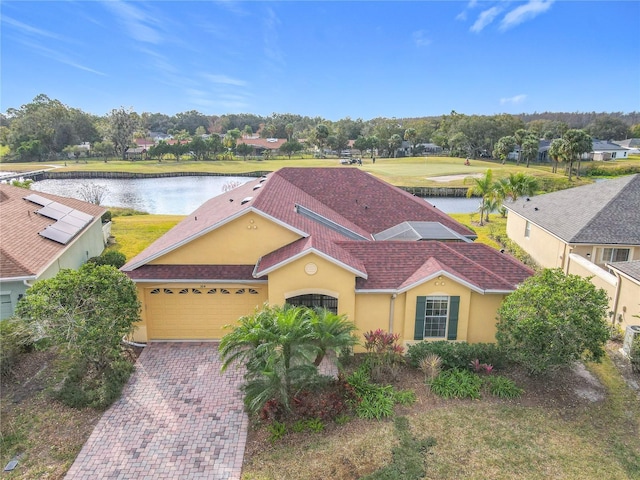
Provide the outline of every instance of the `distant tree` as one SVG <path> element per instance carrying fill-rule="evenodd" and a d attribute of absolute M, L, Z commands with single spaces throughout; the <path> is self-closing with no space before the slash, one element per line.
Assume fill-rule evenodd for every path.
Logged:
<path fill-rule="evenodd" d="M 92 145 L 92 152 L 96 155 L 103 157 L 105 163 L 107 162 L 109 157 L 114 155 L 113 144 L 107 141 L 103 142 L 97 142 Z"/>
<path fill-rule="evenodd" d="M 324 124 L 320 124 L 316 126 L 314 131 L 315 135 L 315 143 L 319 149 L 321 153 L 323 153 L 323 149 L 330 134 L 330 131 L 328 126 Z"/>
<path fill-rule="evenodd" d="M 367 143 L 369 147 L 371 150 L 371 158 L 373 158 L 377 149 L 381 147 L 381 142 L 379 138 L 375 135 L 371 135 L 367 137 Z"/>
<path fill-rule="evenodd" d="M 499 139 L 494 146 L 493 155 L 495 158 L 499 158 L 503 164 L 505 164 L 509 154 L 513 151 L 517 143 L 513 136 L 506 136 Z"/>
<path fill-rule="evenodd" d="M 404 133 L 404 140 L 409 142 L 411 147 L 411 152 L 412 156 L 415 155 L 415 146 L 418 136 L 418 134 L 415 128 L 407 128 Z"/>
<path fill-rule="evenodd" d="M 274 138 L 277 132 L 277 127 L 274 123 L 270 123 L 266 125 L 265 126 L 263 130 L 267 138 Z"/>
<path fill-rule="evenodd" d="M 402 145 L 402 137 L 398 134 L 394 134 L 389 137 L 388 144 L 389 149 L 390 153 L 392 153 L 394 158 L 398 157 L 397 156 L 397 151 Z"/>
<path fill-rule="evenodd" d="M 280 152 L 287 155 L 290 159 L 292 155 L 301 151 L 305 148 L 299 141 L 295 140 L 285 142 L 280 148 Z"/>
<path fill-rule="evenodd" d="M 189 152 L 193 155 L 196 160 L 204 160 L 209 152 L 209 147 L 206 141 L 201 136 L 197 135 L 188 143 Z"/>
<path fill-rule="evenodd" d="M 178 140 L 173 144 L 169 146 L 169 153 L 175 156 L 176 162 L 180 162 L 182 155 L 183 155 L 189 152 L 189 144 Z"/>
<path fill-rule="evenodd" d="M 236 150 L 237 154 L 241 155 L 246 162 L 246 160 L 248 155 L 252 154 L 254 149 L 251 145 L 241 142 L 236 146 Z"/>
<path fill-rule="evenodd" d="M 367 138 L 362 136 L 361 136 L 354 140 L 354 142 L 353 147 L 361 152 L 361 154 L 365 154 L 363 153 L 370 148 L 370 146 Z"/>
<path fill-rule="evenodd" d="M 245 125 L 242 131 L 245 136 L 250 137 L 253 135 L 253 130 L 251 126 L 249 125 Z"/>
<path fill-rule="evenodd" d="M 287 136 L 288 141 L 291 141 L 294 131 L 294 124 L 292 123 L 287 123 L 285 127 L 285 132 Z"/>
<path fill-rule="evenodd" d="M 623 140 L 629 137 L 630 133 L 629 125 L 621 119 L 608 115 L 606 116 L 598 117 L 584 129 L 586 133 L 597 139 L 604 140 Z"/>
<path fill-rule="evenodd" d="M 559 162 L 564 160 L 564 155 L 567 150 L 565 143 L 567 142 L 561 138 L 555 138 L 551 143 L 549 147 L 548 154 L 553 160 L 554 164 L 552 168 L 552 173 L 557 173 L 558 165 Z"/>
<path fill-rule="evenodd" d="M 126 110 L 122 108 L 112 110 L 108 115 L 108 130 L 107 132 L 108 138 L 112 143 L 115 154 L 124 160 L 126 157 L 126 153 L 133 140 L 133 135 L 138 127 L 138 116 L 130 109 Z"/>
<path fill-rule="evenodd" d="M 467 191 L 467 197 L 477 196 L 481 197 L 481 202 L 479 210 L 480 214 L 480 226 L 484 225 L 483 217 L 487 212 L 487 203 L 492 201 L 496 195 L 496 186 L 493 180 L 493 174 L 491 169 L 488 169 L 483 177 L 479 178 L 471 177 L 471 181 L 473 182 L 473 186 L 469 187 Z"/>
<path fill-rule="evenodd" d="M 209 124 L 209 118 L 201 113 L 194 110 L 176 114 L 174 120 L 174 130 L 185 130 L 190 135 L 195 135 L 198 127 L 202 127 L 204 130 Z"/>
<path fill-rule="evenodd" d="M 539 150 L 539 140 L 535 136 L 531 135 L 527 135 L 523 139 L 520 150 L 526 162 L 526 167 L 528 168 L 531 160 L 537 158 Z"/>
<path fill-rule="evenodd" d="M 150 147 L 148 151 L 148 156 L 152 158 L 158 158 L 160 163 L 165 155 L 171 153 L 171 146 L 165 141 L 161 141 L 156 144 Z"/>
<path fill-rule="evenodd" d="M 534 194 L 538 187 L 538 183 L 535 177 L 519 172 L 516 173 L 510 173 L 508 177 L 502 178 L 496 183 L 496 190 L 500 199 L 506 199 L 513 201 L 522 196 L 529 196 Z"/>
<path fill-rule="evenodd" d="M 571 179 L 574 161 L 578 161 L 578 166 L 577 177 L 579 175 L 581 156 L 592 151 L 593 149 L 593 143 L 591 138 L 585 131 L 573 129 L 566 132 L 563 137 L 564 143 L 562 144 L 564 149 L 563 153 L 563 157 L 568 163 L 568 175 L 570 181 Z"/>
<path fill-rule="evenodd" d="M 78 193 L 82 200 L 86 202 L 91 203 L 97 205 L 101 205 L 105 198 L 108 194 L 108 189 L 105 185 L 101 185 L 93 183 L 82 183 L 78 189 Z"/>
<path fill-rule="evenodd" d="M 630 136 L 632 138 L 640 138 L 640 123 L 639 123 L 631 126 L 629 130 Z"/>
<path fill-rule="evenodd" d="M 542 374 L 570 364 L 582 358 L 599 361 L 605 354 L 604 347 L 610 335 L 606 322 L 606 314 L 608 307 L 608 298 L 605 291 L 594 286 L 588 279 L 575 275 L 566 275 L 559 269 L 546 269 L 539 274 L 524 281 L 516 291 L 507 296 L 499 308 L 496 338 L 499 346 L 505 350 L 510 359 L 526 368 L 530 374 Z"/>
<path fill-rule="evenodd" d="M 517 129 L 513 136 L 515 140 L 516 144 L 519 148 L 518 150 L 518 154 L 516 164 L 518 166 L 522 158 L 522 146 L 525 139 L 529 133 L 524 129 Z"/>
<path fill-rule="evenodd" d="M 224 138 L 223 143 L 225 147 L 231 150 L 235 150 L 237 143 L 237 141 L 242 135 L 239 129 L 235 128 L 235 129 L 228 130 Z"/>
<path fill-rule="evenodd" d="M 327 144 L 331 149 L 336 151 L 338 155 L 344 150 L 348 148 L 349 140 L 347 136 L 343 132 L 339 131 L 334 135 L 332 135 L 327 138 Z"/>
<path fill-rule="evenodd" d="M 201 126 L 201 125 L 197 127 L 195 131 L 195 136 L 201 137 L 207 133 L 205 127 Z"/>

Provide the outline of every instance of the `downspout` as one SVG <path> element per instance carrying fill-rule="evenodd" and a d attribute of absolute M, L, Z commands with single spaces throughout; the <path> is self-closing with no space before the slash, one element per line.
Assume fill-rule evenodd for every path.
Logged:
<path fill-rule="evenodd" d="M 394 312 L 395 300 L 397 296 L 395 293 L 391 295 L 390 303 L 389 318 L 389 330 L 388 328 L 389 333 L 393 333 L 394 317 Z"/>
<path fill-rule="evenodd" d="M 621 287 L 621 277 L 619 273 L 618 272 L 614 270 L 614 272 L 616 276 L 617 282 L 614 299 L 613 304 L 613 311 L 612 326 L 616 326 L 616 317 L 618 306 Z"/>

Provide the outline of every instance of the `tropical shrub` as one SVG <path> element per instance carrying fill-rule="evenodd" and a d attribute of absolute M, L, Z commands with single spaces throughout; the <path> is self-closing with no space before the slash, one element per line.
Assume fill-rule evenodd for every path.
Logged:
<path fill-rule="evenodd" d="M 421 371 L 425 374 L 425 383 L 430 384 L 432 380 L 440 374 L 442 365 L 442 359 L 437 354 L 433 353 L 429 353 L 419 361 L 419 367 Z"/>
<path fill-rule="evenodd" d="M 640 335 L 635 335 L 631 348 L 630 355 L 630 359 L 633 372 L 640 373 Z"/>
<path fill-rule="evenodd" d="M 116 250 L 109 249 L 104 251 L 100 256 L 90 258 L 87 262 L 93 263 L 97 265 L 110 265 L 118 269 L 122 267 L 126 262 L 126 256 L 122 253 Z"/>
<path fill-rule="evenodd" d="M 60 373 L 64 381 L 63 391 L 73 393 L 60 393 L 63 400 L 71 399 L 68 404 L 75 406 L 90 405 L 98 407 L 105 407 L 118 396 L 132 370 L 128 358 L 128 352 L 121 340 L 132 332 L 134 323 L 138 321 L 140 306 L 135 286 L 131 280 L 112 266 L 88 263 L 75 270 L 62 270 L 53 278 L 37 281 L 27 292 L 16 308 L 16 314 L 39 336 L 57 346 L 61 361 Z"/>
<path fill-rule="evenodd" d="M 393 334 L 380 329 L 373 331 L 364 332 L 365 341 L 364 346 L 367 352 L 367 361 L 370 368 L 372 378 L 377 381 L 382 381 L 388 379 L 395 379 L 399 371 L 399 367 L 404 361 L 403 355 L 404 349 L 398 342 L 399 338 L 399 334 Z"/>
<path fill-rule="evenodd" d="M 506 353 L 509 359 L 525 367 L 530 374 L 540 374 L 567 365 L 581 358 L 597 361 L 605 355 L 604 347 L 610 335 L 605 318 L 608 307 L 608 297 L 605 291 L 594 286 L 588 279 L 575 275 L 566 275 L 559 269 L 546 269 L 539 274 L 528 279 L 514 292 L 503 301 L 498 311 L 498 320 L 496 337 L 500 346 Z"/>
<path fill-rule="evenodd" d="M 246 409 L 250 412 L 268 418 L 278 418 L 291 413 L 294 393 L 323 382 L 317 367 L 328 349 L 338 352 L 343 348 L 351 346 L 356 341 L 351 334 L 354 327 L 345 317 L 301 306 L 265 306 L 251 315 L 242 317 L 235 328 L 221 339 L 219 349 L 223 362 L 223 370 L 233 363 L 243 363 L 246 368 L 244 389 Z"/>
<path fill-rule="evenodd" d="M 10 373 L 19 355 L 27 351 L 32 347 L 33 343 L 32 333 L 26 324 L 16 317 L 12 317 L 4 320 L 0 320 L 0 374 L 3 378 Z"/>
<path fill-rule="evenodd" d="M 469 398 L 476 399 L 480 398 L 480 392 L 482 385 L 482 379 L 468 370 L 454 369 L 442 371 L 431 383 L 430 386 L 432 392 L 444 398 Z"/>
<path fill-rule="evenodd" d="M 495 376 L 490 376 L 485 378 L 485 383 L 490 394 L 500 398 L 509 399 L 520 397 L 524 391 L 524 390 L 520 388 L 511 380 L 505 377 L 497 375 Z"/>
<path fill-rule="evenodd" d="M 406 357 L 410 365 L 418 369 L 422 360 L 430 355 L 437 355 L 441 360 L 442 369 L 465 369 L 469 366 L 471 362 L 477 359 L 482 363 L 490 364 L 497 368 L 504 366 L 506 362 L 506 357 L 504 352 L 497 344 L 489 343 L 476 343 L 472 344 L 465 342 L 452 342 L 444 340 L 440 341 L 430 342 L 425 341 L 414 344 L 408 347 Z"/>

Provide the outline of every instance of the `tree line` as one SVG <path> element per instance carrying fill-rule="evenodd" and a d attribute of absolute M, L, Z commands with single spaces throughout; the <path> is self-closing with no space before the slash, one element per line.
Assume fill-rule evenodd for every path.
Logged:
<path fill-rule="evenodd" d="M 42 161 L 72 154 L 78 157 L 84 150 L 77 145 L 84 143 L 90 147 L 91 155 L 126 158 L 126 152 L 135 145 L 134 140 L 159 134 L 171 136 L 174 141 L 156 148 L 156 155 L 173 154 L 179 159 L 185 150 L 201 160 L 229 152 L 246 157 L 254 148 L 237 141 L 243 136 L 287 139 L 280 152 L 290 155 L 313 146 L 321 153 L 326 149 L 338 152 L 346 149 L 352 140 L 356 149 L 385 156 L 395 156 L 401 146 L 410 155 L 420 154 L 431 145 L 457 156 L 476 158 L 482 156 L 501 155 L 511 144 L 509 137 L 513 137 L 528 163 L 537 140 L 562 138 L 568 131 L 580 129 L 593 138 L 612 140 L 640 137 L 640 116 L 639 112 L 623 113 L 554 113 L 479 115 L 468 115 L 455 112 L 436 117 L 352 119 L 348 117 L 335 121 L 317 117 L 275 113 L 267 117 L 251 114 L 206 115 L 193 110 L 171 116 L 160 113 L 136 113 L 133 109 L 117 108 L 102 116 L 92 115 L 42 94 L 19 108 L 10 108 L 0 116 L 0 145 L 9 146 L 9 155 L 3 160 L 28 161 Z M 194 142 L 189 148 L 182 146 Z"/>

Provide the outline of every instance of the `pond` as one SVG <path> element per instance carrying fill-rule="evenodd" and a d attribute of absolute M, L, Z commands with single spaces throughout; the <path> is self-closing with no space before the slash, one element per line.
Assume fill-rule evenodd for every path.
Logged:
<path fill-rule="evenodd" d="M 223 193 L 225 186 L 242 184 L 253 179 L 248 177 L 205 176 L 190 176 L 186 177 L 173 177 L 134 179 L 86 179 L 64 180 L 45 180 L 34 183 L 31 188 L 36 191 L 74 198 L 83 199 L 79 192 L 83 184 L 94 184 L 106 187 L 106 195 L 102 202 L 104 206 L 129 208 L 154 214 L 165 214 L 186 215 L 192 212 L 208 199 Z M 473 198 L 429 197 L 424 199 L 446 213 L 469 213 L 477 210 L 479 201 Z"/>

